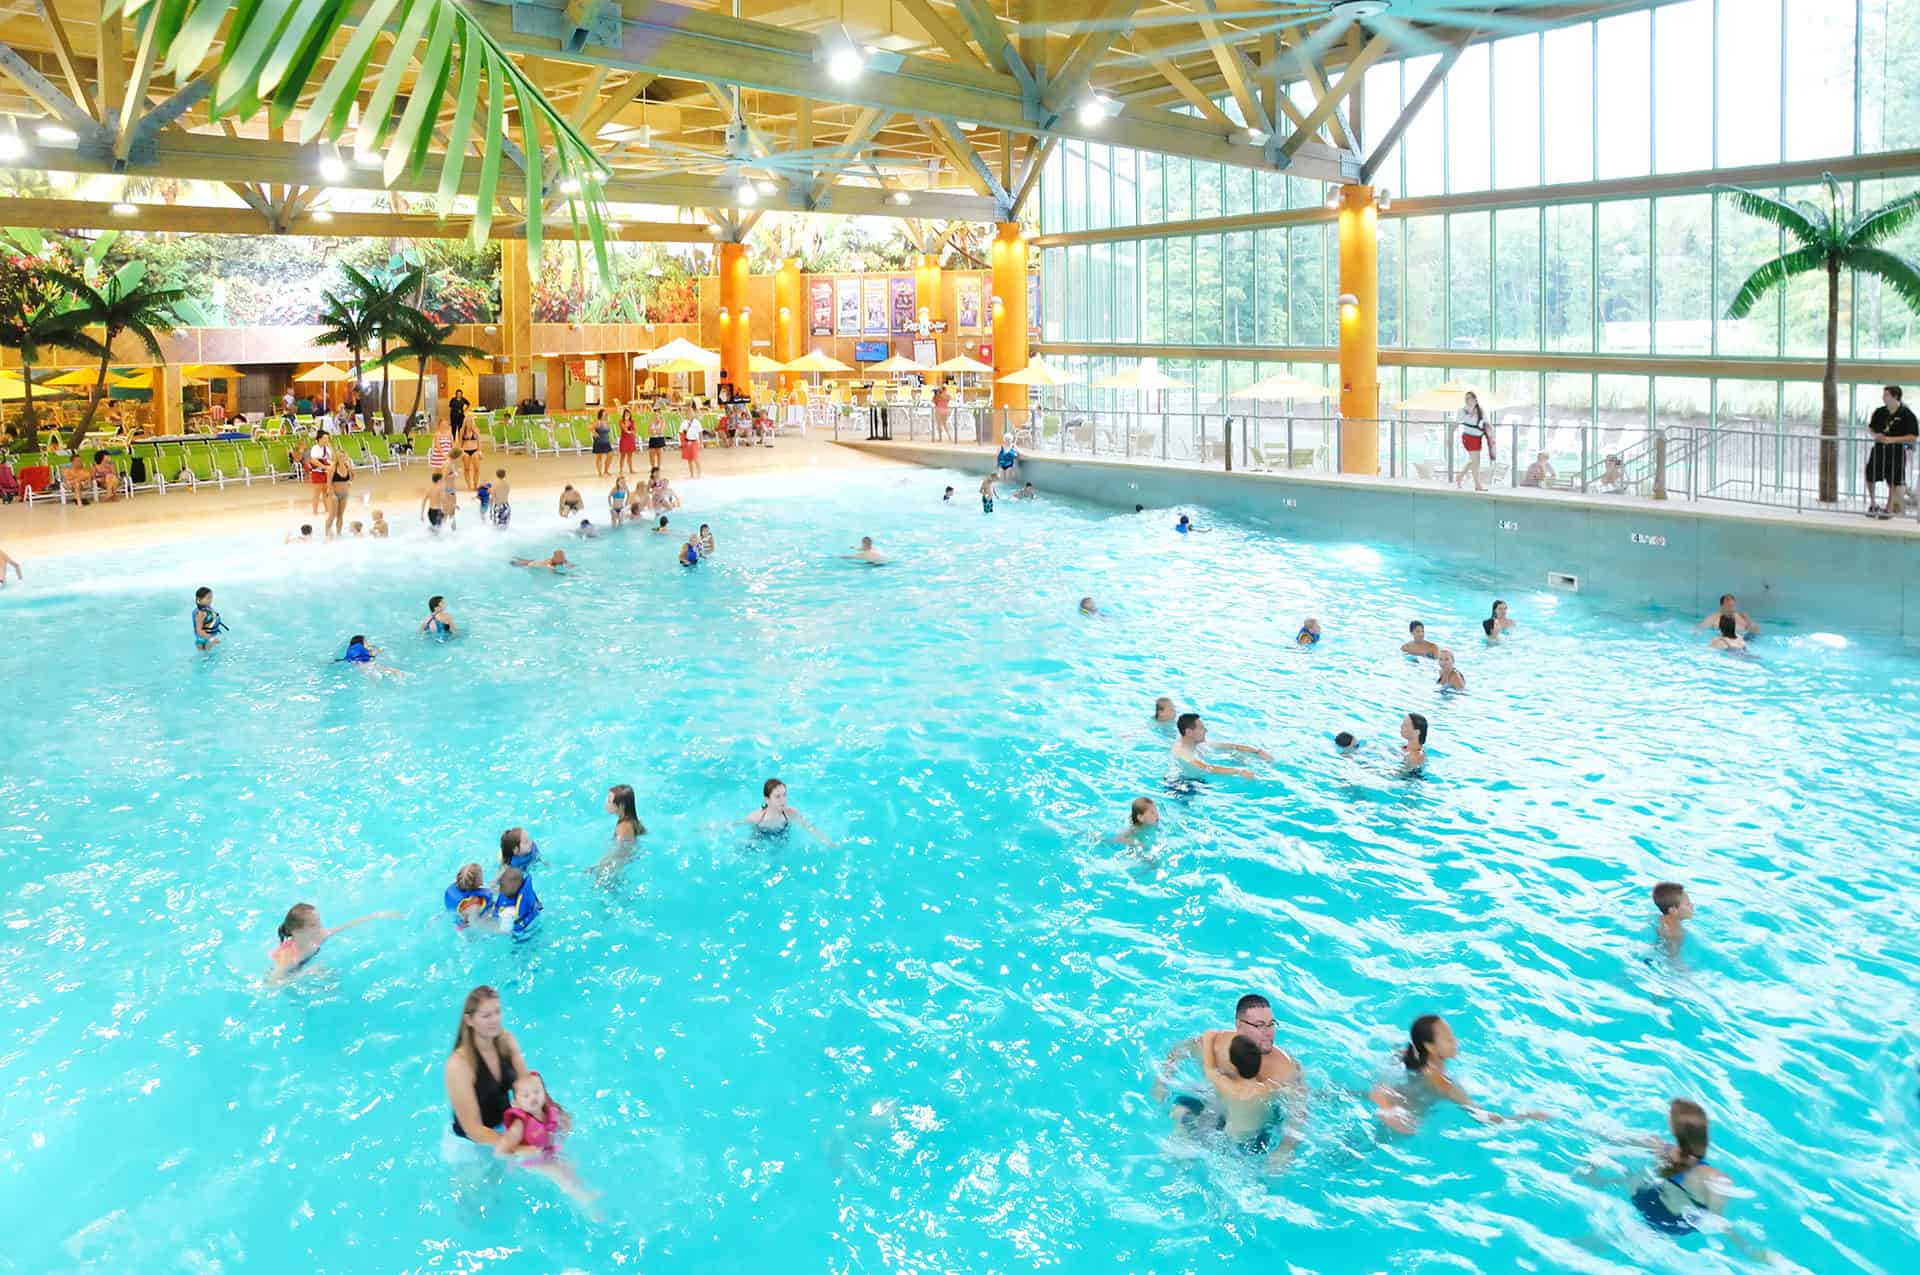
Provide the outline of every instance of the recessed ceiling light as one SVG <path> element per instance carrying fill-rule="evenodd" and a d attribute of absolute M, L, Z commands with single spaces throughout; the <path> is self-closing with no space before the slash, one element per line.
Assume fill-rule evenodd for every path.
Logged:
<path fill-rule="evenodd" d="M 849 82 L 859 77 L 864 67 L 864 60 L 858 51 L 849 46 L 837 49 L 830 56 L 828 66 L 830 76 L 835 80 L 842 83 Z"/>
<path fill-rule="evenodd" d="M 893 203 L 900 206 L 905 206 L 911 203 L 911 197 L 910 193 L 904 190 L 897 190 L 892 193 L 891 199 Z"/>
<path fill-rule="evenodd" d="M 336 154 L 327 154 L 322 157 L 319 163 L 318 170 L 322 180 L 332 183 L 344 181 L 349 173 L 348 165 Z"/>
<path fill-rule="evenodd" d="M 750 206 L 758 202 L 759 193 L 752 182 L 743 182 L 735 189 L 736 201 L 740 204 Z"/>
<path fill-rule="evenodd" d="M 137 205 L 123 200 L 114 203 L 110 210 L 115 216 L 130 217 L 137 215 L 139 210 Z"/>
<path fill-rule="evenodd" d="M 966 120 L 960 120 L 957 126 L 963 132 L 973 132 L 978 126 L 974 121 Z"/>
<path fill-rule="evenodd" d="M 43 142 L 55 145 L 66 145 L 78 141 L 78 135 L 73 129 L 54 123 L 47 123 L 36 127 L 36 136 Z"/>
<path fill-rule="evenodd" d="M 333 219 L 333 215 L 330 210 L 323 208 L 315 208 L 310 215 L 312 221 L 322 224 L 331 223 Z"/>

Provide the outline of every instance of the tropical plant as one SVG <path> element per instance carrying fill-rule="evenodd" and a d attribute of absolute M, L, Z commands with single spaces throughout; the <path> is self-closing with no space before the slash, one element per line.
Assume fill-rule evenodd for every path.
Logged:
<path fill-rule="evenodd" d="M 0 257 L 0 345 L 15 349 L 21 361 L 23 385 L 23 415 L 14 443 L 18 450 L 30 451 L 38 448 L 32 371 L 42 349 L 62 347 L 71 328 L 60 315 L 69 298 L 55 275 L 39 258 L 9 253 Z"/>
<path fill-rule="evenodd" d="M 1745 318 L 1763 297 L 1792 277 L 1824 270 L 1827 277 L 1827 333 L 1820 430 L 1819 501 L 1832 504 L 1838 497 L 1838 393 L 1837 368 L 1840 279 L 1843 269 L 1881 279 L 1910 308 L 1920 311 L 1920 267 L 1881 245 L 1920 218 L 1920 192 L 1911 193 L 1868 212 L 1848 213 L 1839 182 L 1830 173 L 1822 175 L 1827 195 L 1825 208 L 1815 201 L 1788 201 L 1741 188 L 1723 188 L 1736 208 L 1780 228 L 1795 246 L 1756 269 L 1739 288 L 1728 309 L 1730 319 Z"/>
<path fill-rule="evenodd" d="M 70 293 L 74 304 L 62 311 L 63 342 L 69 347 L 95 354 L 99 361 L 93 393 L 69 439 L 69 448 L 78 450 L 106 395 L 106 382 L 114 345 L 123 334 L 132 334 L 156 363 L 166 361 L 159 337 L 197 319 L 197 309 L 187 291 L 148 281 L 145 262 L 129 261 L 97 287 L 76 275 L 56 275 L 58 283 Z M 95 339 L 86 329 L 101 328 L 102 335 Z"/>
<path fill-rule="evenodd" d="M 212 119 L 249 120 L 265 108 L 270 128 L 281 129 L 303 108 L 296 136 L 299 143 L 341 142 L 357 102 L 360 114 L 351 145 L 357 152 L 384 154 L 383 177 L 389 186 L 404 172 L 420 177 L 431 159 L 439 164 L 438 208 L 447 213 L 460 187 L 472 141 L 480 156 L 472 242 L 487 241 L 511 113 L 518 124 L 520 158 L 524 164 L 526 232 L 530 256 L 538 259 L 549 176 L 573 190 L 565 206 L 576 221 L 584 214 L 597 257 L 605 259 L 605 208 L 599 185 L 609 172 L 587 142 L 469 11 L 473 0 L 370 0 L 365 5 L 318 0 L 102 0 L 108 17 L 122 11 L 141 31 L 143 57 L 151 38 L 152 64 L 184 83 L 200 69 L 219 38 L 209 103 Z M 449 93 L 454 104 L 441 151 L 431 149 Z M 414 91 L 403 98 L 400 89 L 410 67 Z"/>
<path fill-rule="evenodd" d="M 356 291 L 346 290 L 344 295 L 330 290 L 322 294 L 322 304 L 316 320 L 324 329 L 314 337 L 314 344 L 322 346 L 335 345 L 347 347 L 352 359 L 353 383 L 356 388 L 363 383 L 365 355 L 377 338 L 380 319 L 361 305 Z M 351 267 L 342 267 L 351 273 Z"/>
<path fill-rule="evenodd" d="M 434 362 L 465 370 L 469 358 L 485 357 L 487 352 L 479 348 L 449 341 L 456 325 L 438 323 L 428 316 L 416 310 L 397 313 L 388 330 L 396 344 L 380 361 L 382 366 L 412 363 L 417 376 L 415 401 L 408 415 L 409 422 L 417 417 L 423 400 L 427 363 Z"/>
<path fill-rule="evenodd" d="M 366 351 L 377 343 L 380 356 L 373 361 L 374 367 L 390 367 L 389 345 L 408 321 L 419 316 L 413 304 L 424 280 L 420 269 L 362 271 L 343 263 L 341 267 L 348 284 L 345 294 L 323 293 L 321 321 L 325 329 L 316 339 L 319 343 L 345 345 L 353 354 L 356 386 L 362 383 Z M 392 431 L 388 378 L 382 377 L 380 405 L 387 433 Z"/>

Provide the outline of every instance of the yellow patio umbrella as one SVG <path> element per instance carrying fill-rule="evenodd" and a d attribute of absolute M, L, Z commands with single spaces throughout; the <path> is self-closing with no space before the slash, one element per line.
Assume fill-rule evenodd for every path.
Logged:
<path fill-rule="evenodd" d="M 1260 381 L 1249 387 L 1231 391 L 1228 397 L 1263 400 L 1326 399 L 1333 396 L 1333 391 L 1323 384 L 1283 372 Z"/>
<path fill-rule="evenodd" d="M 1407 412 L 1456 413 L 1462 408 L 1466 393 L 1474 393 L 1483 411 L 1491 414 L 1509 406 L 1509 400 L 1489 393 L 1478 385 L 1461 381 L 1449 381 L 1422 391 L 1394 405 L 1396 411 Z"/>
<path fill-rule="evenodd" d="M 990 365 L 963 355 L 958 355 L 934 366 L 931 370 L 939 373 L 948 374 L 970 373 L 975 374 L 991 374 L 994 369 Z"/>
<path fill-rule="evenodd" d="M 677 338 L 651 351 L 644 352 L 636 356 L 636 363 L 657 370 L 656 365 L 682 359 L 696 361 L 702 364 L 702 370 L 719 368 L 721 360 L 717 352 L 708 351 L 683 338 Z"/>
<path fill-rule="evenodd" d="M 1116 373 L 1093 383 L 1094 387 L 1147 391 L 1159 391 L 1191 388 L 1188 384 L 1167 376 L 1155 368 L 1146 366 L 1137 366 L 1130 369 Z"/>
<path fill-rule="evenodd" d="M 687 374 L 692 375 L 704 374 L 716 370 L 714 366 L 702 361 L 690 358 L 678 358 L 666 362 L 649 366 L 648 370 L 654 374 L 671 375 Z"/>
<path fill-rule="evenodd" d="M 84 388 L 93 386 L 98 379 L 97 372 L 84 369 L 73 369 L 46 380 L 43 384 L 66 387 Z M 147 388 L 150 384 L 116 371 L 108 371 L 106 382 L 108 388 Z"/>
<path fill-rule="evenodd" d="M 420 373 L 407 365 L 395 363 L 370 370 L 369 379 L 379 379 L 383 377 L 390 381 L 412 381 L 421 379 Z"/>
<path fill-rule="evenodd" d="M 854 371 L 851 367 L 829 356 L 817 351 L 812 351 L 784 365 L 783 371 L 798 373 L 816 372 L 827 373 L 844 373 Z"/>
<path fill-rule="evenodd" d="M 237 379 L 244 375 L 239 369 L 227 365 L 203 363 L 191 363 L 183 366 L 184 373 L 210 379 Z"/>
<path fill-rule="evenodd" d="M 1022 370 L 995 378 L 998 384 L 1022 385 L 1040 387 L 1055 387 L 1080 383 L 1082 378 L 1063 369 L 1056 368 L 1041 359 L 1034 359 Z"/>
<path fill-rule="evenodd" d="M 333 383 L 353 381 L 353 375 L 351 371 L 340 368 L 327 362 L 323 362 L 306 372 L 296 375 L 293 379 L 298 382 Z"/>
<path fill-rule="evenodd" d="M 784 365 L 778 361 L 753 352 L 750 356 L 750 375 L 769 375 L 785 371 Z"/>
<path fill-rule="evenodd" d="M 870 372 L 892 374 L 922 373 L 931 369 L 906 356 L 896 355 L 870 366 L 866 370 Z"/>

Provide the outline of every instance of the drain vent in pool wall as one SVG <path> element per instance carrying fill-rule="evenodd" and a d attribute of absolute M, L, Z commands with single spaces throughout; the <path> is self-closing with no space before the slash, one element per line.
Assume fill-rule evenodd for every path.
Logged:
<path fill-rule="evenodd" d="M 1549 571 L 1546 575 L 1547 586 L 1552 589 L 1574 592 L 1579 591 L 1579 578 L 1575 575 L 1569 573 Z"/>

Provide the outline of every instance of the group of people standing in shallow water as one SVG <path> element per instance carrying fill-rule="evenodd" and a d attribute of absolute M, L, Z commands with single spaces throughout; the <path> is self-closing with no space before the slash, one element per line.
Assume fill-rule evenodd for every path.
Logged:
<path fill-rule="evenodd" d="M 1302 1065 L 1277 1044 L 1278 1025 L 1268 998 L 1252 992 L 1238 999 L 1231 1026 L 1184 1039 L 1167 1053 L 1152 1084 L 1155 1100 L 1168 1103 L 1176 1136 L 1255 1157 L 1272 1172 L 1289 1166 L 1309 1125 L 1313 1103 Z M 559 1152 L 573 1122 L 505 1026 L 499 994 L 480 985 L 467 993 L 442 1077 L 451 1113 L 449 1147 L 471 1146 L 543 1175 L 584 1204 L 596 1199 Z M 1650 1170 L 1629 1179 L 1632 1203 L 1651 1227 L 1676 1236 L 1693 1232 L 1707 1215 L 1723 1213 L 1733 1190 L 1727 1173 L 1709 1163 L 1709 1120 L 1703 1106 L 1678 1097 L 1667 1108 L 1667 1138 L 1641 1139 L 1657 1156 Z M 1363 1092 L 1384 1136 L 1413 1137 L 1433 1109 L 1451 1103 L 1487 1124 L 1552 1119 L 1546 1111 L 1494 1112 L 1480 1105 L 1448 1071 L 1462 1044 L 1445 1017 L 1430 1012 L 1416 1018 L 1391 1069 Z M 544 909 L 532 879 L 543 860 L 538 843 L 518 824 L 501 833 L 498 865 L 490 874 L 478 862 L 462 865 L 442 895 L 443 908 L 460 931 L 529 937 Z M 1175 734 L 1169 754 L 1183 784 L 1211 775 L 1257 778 L 1252 762 L 1271 762 L 1272 754 L 1255 745 L 1212 740 L 1198 712 L 1181 713 L 1171 697 L 1155 701 L 1152 723 Z M 301 902 L 288 911 L 272 953 L 270 978 L 286 979 L 305 967 L 331 938 L 368 922 L 398 917 L 398 912 L 377 912 L 329 929 L 312 905 Z M 604 810 L 614 818 L 610 850 L 591 867 L 600 874 L 620 868 L 646 833 L 631 785 L 609 788 Z M 770 777 L 746 823 L 758 835 L 781 836 L 797 825 L 827 846 L 835 845 L 787 801 L 786 784 Z M 1657 940 L 1670 956 L 1678 954 L 1694 907 L 1683 884 L 1663 881 L 1652 888 Z M 1413 621 L 1401 653 L 1435 661 L 1441 693 L 1464 691 L 1466 684 L 1449 651 L 1428 640 L 1423 622 Z M 1399 761 L 1409 773 L 1427 764 L 1428 718 L 1412 711 L 1401 719 Z M 1161 820 L 1153 797 L 1135 798 L 1119 840 L 1138 846 L 1150 842 Z M 193 615 L 196 643 L 209 649 L 226 627 L 202 589 Z M 1729 594 L 1717 613 L 1700 622 L 1744 638 L 1758 631 Z M 1502 642 L 1517 629 L 1505 601 L 1495 601 L 1481 626 L 1487 644 Z M 420 629 L 436 636 L 453 636 L 459 627 L 436 594 Z M 1196 1064 L 1203 1083 L 1191 1092 L 1169 1093 L 1169 1081 L 1187 1063 Z M 1316 647 L 1325 632 L 1317 619 L 1308 618 L 1295 635 L 1299 647 Z M 1340 732 L 1333 741 L 1342 754 L 1360 747 L 1353 733 Z M 853 556 L 878 561 L 870 537 Z M 1099 614 L 1090 597 L 1081 599 L 1082 613 Z M 1248 766 L 1208 760 L 1226 753 Z M 1180 534 L 1202 530 L 1183 517 Z"/>

